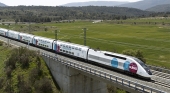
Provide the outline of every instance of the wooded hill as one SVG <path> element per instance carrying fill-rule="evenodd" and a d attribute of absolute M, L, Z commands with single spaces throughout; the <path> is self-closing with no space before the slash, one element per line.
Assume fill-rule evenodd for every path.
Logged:
<path fill-rule="evenodd" d="M 161 12 L 170 12 L 170 4 L 165 4 L 161 5 L 158 5 L 148 9 L 146 10 L 148 11 Z"/>
<path fill-rule="evenodd" d="M 130 7 L 140 9 L 145 10 L 152 7 L 159 5 L 168 4 L 170 4 L 170 0 L 142 0 L 140 1 L 131 3 L 120 5 L 120 7 Z"/>
<path fill-rule="evenodd" d="M 114 7 L 98 6 L 94 6 L 76 7 L 62 7 L 56 6 L 58 7 L 40 6 L 18 6 L 16 7 L 1 7 L 0 10 L 0 15 L 1 19 L 8 19 L 6 18 L 14 19 L 17 21 L 26 22 L 30 22 L 28 21 L 35 22 L 47 22 L 54 21 L 67 20 L 86 19 L 93 19 L 91 20 L 98 19 L 103 20 L 126 19 L 132 17 L 136 17 L 147 16 L 152 13 L 150 12 L 132 8 L 118 7 Z"/>

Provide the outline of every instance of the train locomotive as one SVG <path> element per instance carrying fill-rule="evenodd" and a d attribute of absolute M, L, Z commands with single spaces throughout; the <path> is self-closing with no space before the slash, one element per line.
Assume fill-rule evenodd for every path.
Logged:
<path fill-rule="evenodd" d="M 30 44 L 31 45 L 36 46 L 53 51 L 53 52 L 70 56 L 85 60 L 92 63 L 96 63 L 102 65 L 103 65 L 109 68 L 112 68 L 123 71 L 149 79 L 152 77 L 152 74 L 150 70 L 142 61 L 137 58 L 130 56 L 125 55 L 111 52 L 106 51 L 102 51 L 91 49 L 90 47 L 72 43 L 58 40 L 42 37 L 29 34 L 25 33 L 21 33 L 16 31 L 9 30 L 2 28 L 0 28 L 0 35 L 5 37 L 13 39 L 21 42 Z"/>

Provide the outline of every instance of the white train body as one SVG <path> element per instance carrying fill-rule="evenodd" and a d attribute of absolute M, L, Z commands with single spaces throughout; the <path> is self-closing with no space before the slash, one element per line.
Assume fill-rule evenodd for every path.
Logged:
<path fill-rule="evenodd" d="M 44 48 L 51 49 L 52 51 L 54 39 L 51 39 L 43 37 L 36 36 L 34 37 L 33 38 L 33 44 L 37 46 L 43 47 Z"/>
<path fill-rule="evenodd" d="M 14 30 L 9 30 L 8 33 L 8 37 L 15 39 L 17 39 L 18 41 L 19 37 L 19 33 L 21 32 L 12 31 Z"/>
<path fill-rule="evenodd" d="M 33 43 L 33 39 L 34 35 L 23 33 L 19 33 L 19 40 L 27 43 L 31 43 L 32 44 Z"/>
<path fill-rule="evenodd" d="M 0 35 L 4 36 L 8 36 L 7 35 L 8 30 L 6 29 L 0 28 Z"/>
<path fill-rule="evenodd" d="M 147 66 L 140 60 L 134 57 L 129 56 L 116 53 L 114 53 L 106 51 L 96 51 L 86 46 L 75 44 L 67 42 L 57 40 L 56 42 L 55 39 L 51 39 L 43 37 L 37 36 L 32 35 L 24 33 L 20 33 L 15 31 L 9 30 L 9 31 L 5 29 L 0 29 L 0 33 L 1 35 L 9 37 L 23 42 L 28 42 L 36 46 L 42 47 L 46 49 L 49 49 L 58 53 L 62 53 L 63 54 L 72 56 L 86 60 L 90 62 L 93 62 L 101 64 L 110 68 L 113 68 L 129 72 L 135 74 L 139 75 L 146 78 L 151 78 L 152 74 Z"/>
<path fill-rule="evenodd" d="M 87 59 L 87 56 L 89 47 L 80 45 L 67 42 L 61 41 L 57 40 L 59 41 L 55 41 L 53 45 L 53 50 L 60 53 L 64 53 L 68 55 L 74 56 L 80 58 Z"/>
<path fill-rule="evenodd" d="M 142 62 L 138 59 L 133 57 L 120 54 L 104 51 L 96 51 L 92 49 L 89 49 L 88 56 L 88 60 L 92 61 L 90 62 L 95 62 L 106 65 L 112 67 L 116 69 L 118 69 L 130 72 L 130 73 L 137 74 L 143 77 L 150 78 L 151 78 L 151 74 L 152 75 L 150 71 L 143 62 Z"/>

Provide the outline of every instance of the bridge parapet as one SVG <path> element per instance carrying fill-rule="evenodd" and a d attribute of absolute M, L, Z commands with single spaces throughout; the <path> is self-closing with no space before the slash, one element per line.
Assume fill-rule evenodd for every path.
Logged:
<path fill-rule="evenodd" d="M 89 67 L 84 65 L 73 62 L 72 61 L 63 59 L 56 56 L 52 56 L 48 54 L 42 53 L 41 54 L 45 60 L 47 65 L 48 65 L 50 69 L 51 67 L 50 62 L 52 61 L 61 63 L 62 64 L 68 67 L 74 68 L 75 69 L 81 71 L 81 73 L 83 72 L 85 74 L 89 74 L 86 76 L 90 76 L 90 74 L 93 78 L 95 75 L 95 78 L 99 78 L 100 82 L 102 80 L 104 80 L 105 83 L 113 84 L 113 86 L 115 86 L 121 89 L 123 88 L 125 90 L 132 93 L 143 93 L 141 92 L 148 93 L 165 93 L 165 92 L 148 86 L 146 85 L 141 84 L 136 82 L 125 79 L 124 78 L 113 75 L 99 70 L 94 68 Z M 53 73 L 56 74 L 58 73 Z M 69 90 L 68 88 L 67 90 Z M 71 93 L 70 91 L 69 93 Z"/>

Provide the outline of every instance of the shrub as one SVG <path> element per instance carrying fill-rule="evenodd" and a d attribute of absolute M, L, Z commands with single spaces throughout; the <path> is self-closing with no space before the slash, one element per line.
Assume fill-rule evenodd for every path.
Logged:
<path fill-rule="evenodd" d="M 27 82 L 23 81 L 19 84 L 19 93 L 32 93 L 32 91 L 31 87 Z"/>
<path fill-rule="evenodd" d="M 0 46 L 4 45 L 2 44 L 4 43 L 0 41 Z"/>
<path fill-rule="evenodd" d="M 4 83 L 3 84 L 4 80 L 1 76 L 0 78 L 0 90 L 2 88 Z"/>
<path fill-rule="evenodd" d="M 20 61 L 22 68 L 28 68 L 29 67 L 29 63 L 30 61 L 28 56 L 24 55 L 23 54 L 20 58 Z"/>
<path fill-rule="evenodd" d="M 52 93 L 52 86 L 49 79 L 48 78 L 44 78 L 40 80 L 35 82 L 35 86 L 34 87 L 36 90 L 35 89 L 36 93 Z"/>
<path fill-rule="evenodd" d="M 130 50 L 125 50 L 124 49 L 123 54 L 135 57 L 139 59 L 145 63 L 146 63 L 146 60 L 143 55 L 142 51 L 138 50 L 134 50 L 128 49 Z"/>
<path fill-rule="evenodd" d="M 30 84 L 34 84 L 35 81 L 38 80 L 39 76 L 39 70 L 36 68 L 35 68 L 31 70 L 29 74 L 29 81 L 32 83 Z"/>
<path fill-rule="evenodd" d="M 5 86 L 4 89 L 6 93 L 14 93 L 12 92 L 13 90 L 11 86 L 11 80 L 9 80 L 11 79 L 7 80 L 4 86 Z"/>
<path fill-rule="evenodd" d="M 11 76 L 12 70 L 10 66 L 8 66 L 6 70 L 6 72 L 7 78 L 11 78 Z"/>

